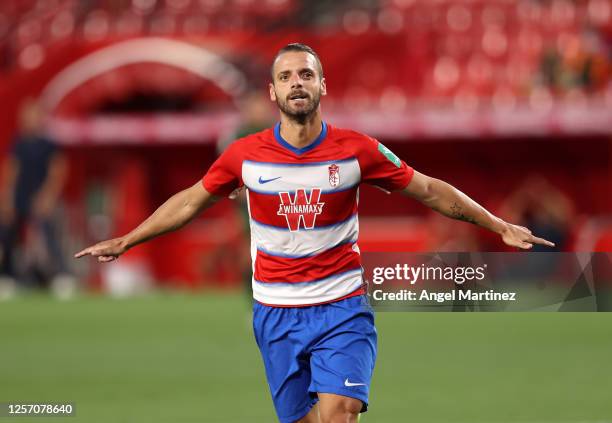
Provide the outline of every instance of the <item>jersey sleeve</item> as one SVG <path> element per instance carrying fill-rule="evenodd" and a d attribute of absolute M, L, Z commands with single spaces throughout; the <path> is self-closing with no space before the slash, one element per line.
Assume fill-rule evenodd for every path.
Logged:
<path fill-rule="evenodd" d="M 400 159 L 390 150 L 377 140 L 366 136 L 361 143 L 358 153 L 358 158 L 361 169 L 361 182 L 370 184 L 378 187 L 388 192 L 400 190 L 406 187 L 412 179 L 414 172 L 413 168 L 407 165 L 404 161 Z"/>
<path fill-rule="evenodd" d="M 211 166 L 202 179 L 202 184 L 207 191 L 216 196 L 227 196 L 235 190 L 243 185 L 241 173 L 242 165 L 242 157 L 235 141 L 223 152 Z"/>

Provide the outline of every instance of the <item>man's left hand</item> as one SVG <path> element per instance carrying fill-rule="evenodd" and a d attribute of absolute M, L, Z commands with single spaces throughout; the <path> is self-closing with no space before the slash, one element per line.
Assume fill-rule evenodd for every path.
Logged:
<path fill-rule="evenodd" d="M 534 236 L 528 228 L 508 223 L 506 223 L 500 234 L 504 243 L 512 247 L 515 247 L 523 249 L 531 249 L 534 243 L 535 244 L 545 245 L 554 248 L 555 244 L 545 239 Z"/>

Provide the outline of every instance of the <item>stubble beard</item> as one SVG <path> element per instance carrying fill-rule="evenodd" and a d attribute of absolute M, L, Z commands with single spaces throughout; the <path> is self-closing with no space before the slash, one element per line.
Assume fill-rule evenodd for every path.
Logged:
<path fill-rule="evenodd" d="M 301 124 L 305 124 L 316 112 L 320 103 L 320 93 L 316 93 L 313 97 L 309 102 L 308 106 L 300 110 L 292 110 L 288 103 L 290 101 L 285 98 L 283 101 L 277 94 L 276 98 L 276 102 L 279 109 L 285 115 L 291 120 L 297 123 Z"/>

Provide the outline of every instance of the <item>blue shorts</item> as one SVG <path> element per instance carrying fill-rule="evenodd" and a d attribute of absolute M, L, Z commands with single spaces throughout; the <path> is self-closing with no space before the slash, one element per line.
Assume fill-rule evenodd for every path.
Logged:
<path fill-rule="evenodd" d="M 267 378 L 277 415 L 281 423 L 291 423 L 305 416 L 318 400 L 317 393 L 331 393 L 359 399 L 363 404 L 362 412 L 367 410 L 369 389 L 377 351 L 377 335 L 374 323 L 374 315 L 366 296 L 357 296 L 323 305 L 284 308 L 267 306 L 254 302 L 253 324 L 255 336 L 264 362 Z"/>

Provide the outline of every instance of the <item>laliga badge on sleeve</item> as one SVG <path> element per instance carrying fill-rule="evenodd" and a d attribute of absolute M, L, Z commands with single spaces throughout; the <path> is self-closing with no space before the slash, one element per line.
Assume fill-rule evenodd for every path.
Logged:
<path fill-rule="evenodd" d="M 401 160 L 389 149 L 381 143 L 379 141 L 378 146 L 378 150 L 390 161 L 397 167 L 400 168 L 401 166 Z"/>

